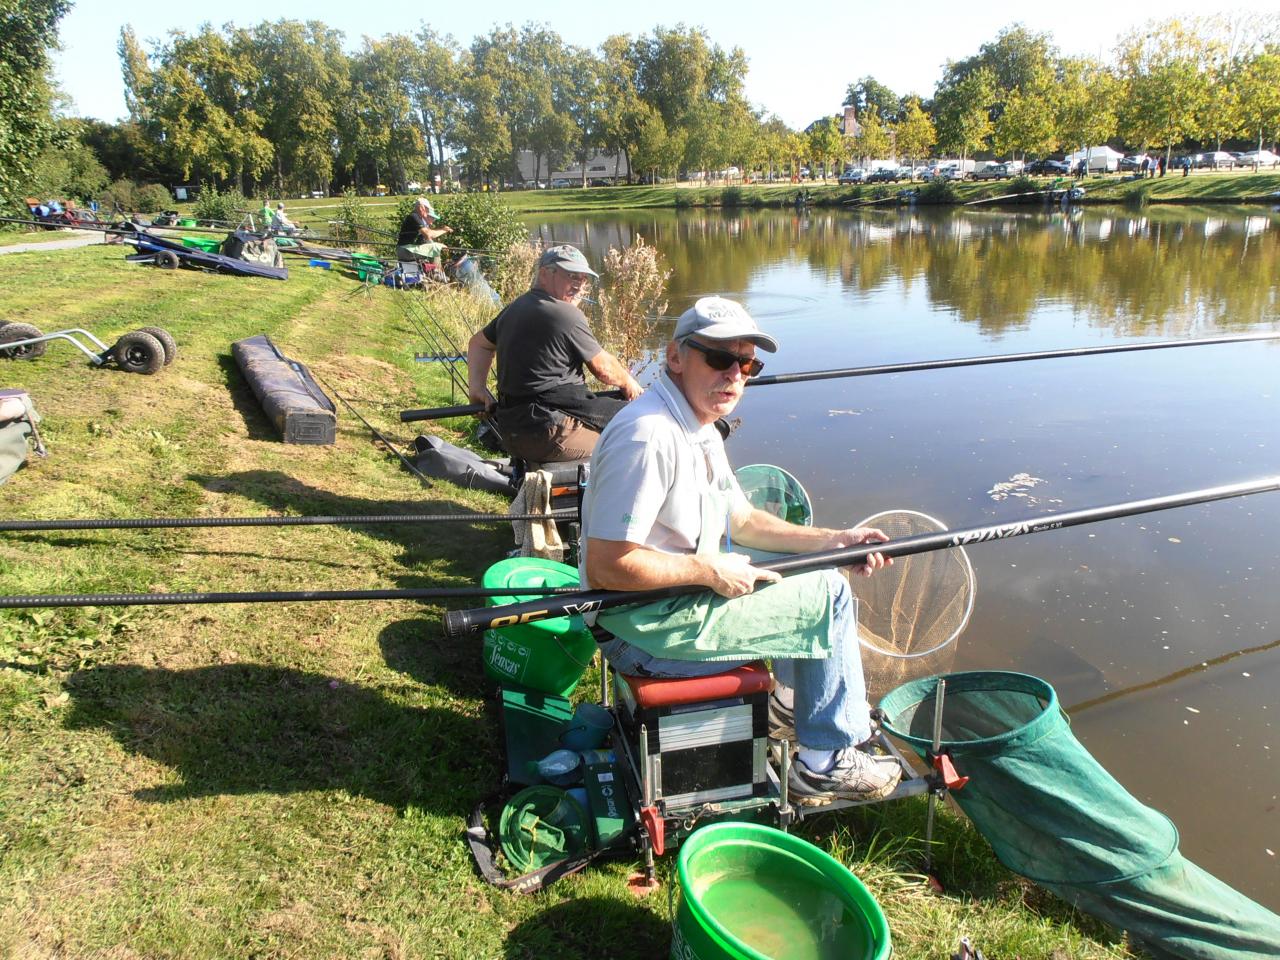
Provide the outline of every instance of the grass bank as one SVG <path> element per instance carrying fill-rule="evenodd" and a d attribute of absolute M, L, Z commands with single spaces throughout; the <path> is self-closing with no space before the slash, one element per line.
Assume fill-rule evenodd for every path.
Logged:
<path fill-rule="evenodd" d="M 0 611 L 0 953 L 12 956 L 514 958 L 665 957 L 670 938 L 665 894 L 637 902 L 623 888 L 630 861 L 607 862 L 532 898 L 497 892 L 476 878 L 460 836 L 467 813 L 495 787 L 500 769 L 497 721 L 479 665 L 479 642 L 445 640 L 438 606 L 387 602 L 47 609 Z M 93 367 L 66 343 L 33 362 L 0 361 L 0 380 L 29 389 L 41 413 L 50 456 L 17 473 L 2 489 L 6 516 L 16 518 L 447 512 L 505 507 L 499 499 L 441 484 L 425 490 L 340 405 L 337 443 L 323 448 L 279 444 L 229 355 L 231 341 L 265 331 L 402 447 L 412 438 L 396 411 L 451 400 L 438 365 L 413 363 L 422 341 L 387 288 L 362 289 L 347 273 L 295 266 L 287 282 L 131 266 L 117 247 L 94 247 L 0 259 L 0 316 L 50 329 L 86 326 L 107 341 L 139 325 L 164 325 L 180 343 L 176 364 L 149 378 Z M 408 587 L 470 583 L 509 546 L 510 535 L 489 526 L 423 526 L 142 530 L 0 534 L 0 594 Z M 930 894 L 919 876 L 925 806 L 920 798 L 888 808 L 817 818 L 802 833 L 849 864 L 869 884 L 890 918 L 898 958 L 946 957 L 966 933 L 988 956 L 1046 960 L 1130 957 L 1123 942 L 997 866 L 985 842 L 955 816 L 942 817 L 937 858 L 945 895 Z M 428 306 L 444 318 L 456 309 L 441 300 Z"/>

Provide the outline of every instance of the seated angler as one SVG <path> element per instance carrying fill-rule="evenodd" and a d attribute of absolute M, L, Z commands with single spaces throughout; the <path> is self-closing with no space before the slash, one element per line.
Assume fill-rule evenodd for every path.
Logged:
<path fill-rule="evenodd" d="M 748 379 L 761 372 L 755 349 L 775 352 L 777 345 L 736 302 L 708 296 L 682 315 L 665 353 L 665 371 L 656 384 L 609 423 L 595 449 L 582 506 L 581 578 L 585 587 L 609 590 L 647 590 L 694 583 L 710 592 L 599 612 L 595 625 L 605 657 L 623 674 L 656 677 L 697 677 L 723 672 L 760 658 L 770 658 L 780 687 L 770 701 L 771 723 L 793 721 L 799 752 L 788 773 L 792 798 L 810 806 L 838 798 L 868 800 L 890 795 L 902 775 L 897 760 L 877 752 L 866 694 L 850 586 L 837 571 L 821 571 L 787 577 L 756 567 L 745 553 L 726 551 L 723 544 L 781 553 L 817 551 L 887 540 L 884 533 L 873 528 L 827 529 L 793 525 L 750 505 L 732 474 L 715 421 L 732 413 Z M 867 576 L 891 561 L 873 552 L 857 572 Z"/>
<path fill-rule="evenodd" d="M 468 391 L 472 402 L 490 405 L 487 377 L 496 357 L 498 400 L 494 415 L 508 453 L 534 463 L 571 461 L 588 457 L 604 427 L 626 401 L 595 396 L 586 386 L 584 367 L 603 383 L 620 388 L 628 401 L 640 395 L 643 389 L 618 359 L 603 349 L 591 333 L 585 316 L 577 306 L 589 277 L 597 277 L 576 247 L 562 245 L 549 248 L 540 257 L 534 287 L 513 301 L 468 342 Z"/>
<path fill-rule="evenodd" d="M 413 208 L 401 222 L 397 238 L 397 259 L 405 261 L 420 261 L 434 264 L 439 272 L 446 246 L 438 240 L 454 231 L 447 225 L 437 226 L 438 218 L 433 206 L 427 198 L 419 196 Z"/>

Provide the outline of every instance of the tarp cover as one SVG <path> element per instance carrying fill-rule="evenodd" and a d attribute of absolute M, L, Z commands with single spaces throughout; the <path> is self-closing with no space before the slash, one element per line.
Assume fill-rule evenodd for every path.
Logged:
<path fill-rule="evenodd" d="M 941 744 L 970 783 L 951 794 L 1008 868 L 1048 888 L 1079 909 L 1127 931 L 1156 957 L 1196 960 L 1274 960 L 1280 940 L 1280 917 L 1184 859 L 1178 851 L 1178 832 L 1166 816 L 1134 799 L 1085 749 L 1073 735 L 1051 685 L 1032 676 L 1002 672 L 971 672 L 946 675 Z M 900 685 L 881 700 L 889 731 L 909 743 L 923 757 L 932 744 L 937 676 Z"/>

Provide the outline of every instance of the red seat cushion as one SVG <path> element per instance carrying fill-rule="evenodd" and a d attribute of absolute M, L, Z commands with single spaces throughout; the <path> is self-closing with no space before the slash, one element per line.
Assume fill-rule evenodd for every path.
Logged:
<path fill-rule="evenodd" d="M 640 708 L 656 708 L 751 695 L 769 691 L 771 684 L 771 675 L 762 662 L 755 662 L 722 673 L 696 678 L 656 678 L 622 675 Z"/>

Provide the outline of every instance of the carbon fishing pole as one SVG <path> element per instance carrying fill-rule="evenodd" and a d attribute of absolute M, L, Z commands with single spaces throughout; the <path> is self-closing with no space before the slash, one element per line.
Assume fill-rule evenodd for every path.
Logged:
<path fill-rule="evenodd" d="M 1238 335 L 1071 348 L 1043 351 L 884 364 L 858 367 L 765 376 L 745 381 L 747 386 L 761 386 L 962 367 L 1083 356 L 1247 342 L 1279 340 L 1280 333 L 1256 333 Z M 485 409 L 479 403 L 447 407 L 429 408 L 403 411 L 400 416 L 402 422 L 407 422 L 477 414 Z M 621 398 L 621 391 L 603 391 L 595 396 Z"/>
<path fill-rule="evenodd" d="M 473 597 L 545 595 L 555 599 L 447 612 L 444 621 L 445 635 L 454 638 L 481 630 L 657 600 L 673 596 L 705 592 L 705 587 L 689 585 L 649 591 L 582 591 L 571 588 L 450 588 L 212 593 L 36 595 L 0 597 L 0 608 L 205 604 L 218 603 L 399 600 L 434 600 Z M 763 563 L 758 566 L 785 574 L 860 563 L 872 552 L 898 557 L 996 540 L 1271 491 L 1280 490 L 1280 475 L 1261 480 L 1206 488 L 1185 493 L 1040 516 L 1024 520 L 797 555 Z"/>
<path fill-rule="evenodd" d="M 571 587 L 460 588 L 449 588 L 343 590 L 208 592 L 134 594 L 121 593 L 111 594 L 40 595 L 0 597 L 0 609 L 63 607 L 155 605 L 162 606 L 241 603 L 400 600 L 442 600 L 464 598 L 570 594 L 577 591 Z"/>
<path fill-rule="evenodd" d="M 430 488 L 434 486 L 430 479 L 423 473 L 394 445 L 344 398 L 317 374 L 313 374 L 317 380 L 333 393 L 335 397 L 368 428 L 377 439 L 383 443 L 386 448 L 396 455 L 409 471 L 418 477 L 426 487 Z"/>
<path fill-rule="evenodd" d="M 153 529 L 180 528 L 355 525 L 413 524 L 418 523 L 479 523 L 548 520 L 577 520 L 579 515 L 574 511 L 557 511 L 543 514 L 398 514 L 306 516 L 206 517 L 184 518 L 175 517 L 25 520 L 0 520 L 0 532 L 21 532 L 67 530 Z"/>
<path fill-rule="evenodd" d="M 873 552 L 889 557 L 901 557 L 1125 517 L 1260 493 L 1280 490 L 1280 475 L 1260 480 L 1212 487 L 1184 493 L 1039 516 L 1018 521 L 910 537 L 884 542 L 791 556 L 758 564 L 760 568 L 786 574 L 861 563 Z M 581 591 L 575 596 L 447 612 L 444 619 L 445 635 L 454 638 L 483 630 L 621 606 L 651 602 L 669 597 L 706 592 L 707 587 L 687 585 L 644 591 Z"/>

